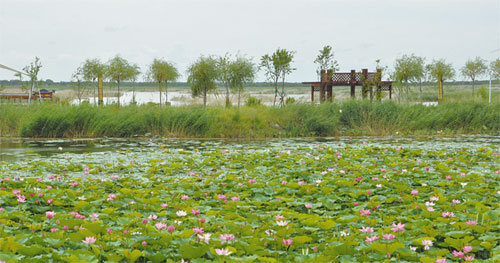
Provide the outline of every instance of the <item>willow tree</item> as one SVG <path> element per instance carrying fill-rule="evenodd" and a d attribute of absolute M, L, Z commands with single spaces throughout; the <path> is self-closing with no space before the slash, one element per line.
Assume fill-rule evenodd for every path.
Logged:
<path fill-rule="evenodd" d="M 176 67 L 171 63 L 162 59 L 154 59 L 152 63 L 148 68 L 146 75 L 147 80 L 155 82 L 158 84 L 159 94 L 160 108 L 162 103 L 162 92 L 164 86 L 165 88 L 165 104 L 168 104 L 168 81 L 175 81 L 180 75 Z"/>
<path fill-rule="evenodd" d="M 264 69 L 267 79 L 271 82 L 273 86 L 275 91 L 275 95 L 273 105 L 276 105 L 276 100 L 279 94 L 280 100 L 280 105 L 283 106 L 285 102 L 285 82 L 286 76 L 296 69 L 291 66 L 295 52 L 284 49 L 278 48 L 273 54 L 269 55 L 265 55 L 261 57 L 260 69 Z M 281 78 L 281 92 L 279 92 L 279 82 Z"/>
<path fill-rule="evenodd" d="M 95 82 L 99 77 L 103 77 L 105 73 L 106 68 L 104 64 L 102 64 L 100 60 L 96 58 L 97 59 L 86 59 L 83 63 L 80 68 L 82 75 L 83 79 L 92 83 L 93 90 L 94 104 L 96 101 L 96 91 L 98 87 Z"/>
<path fill-rule="evenodd" d="M 243 57 L 239 57 L 234 61 L 230 62 L 228 68 L 230 82 L 230 86 L 232 90 L 238 92 L 238 109 L 240 108 L 240 104 L 241 92 L 244 88 L 245 84 L 253 81 L 254 80 L 257 69 L 254 63 L 250 59 Z"/>
<path fill-rule="evenodd" d="M 86 92 L 88 84 L 87 76 L 85 76 L 85 70 L 82 65 L 76 69 L 76 70 L 72 75 L 71 83 L 71 87 L 75 93 L 80 105 L 84 95 Z"/>
<path fill-rule="evenodd" d="M 118 107 L 120 104 L 120 83 L 124 81 L 131 80 L 135 78 L 140 74 L 139 67 L 135 64 L 130 64 L 127 60 L 122 58 L 118 55 L 113 58 L 109 60 L 106 66 L 106 75 L 111 82 L 116 82 L 118 90 Z"/>
<path fill-rule="evenodd" d="M 474 60 L 470 59 L 467 60 L 465 64 L 461 69 L 461 74 L 465 77 L 469 77 L 472 81 L 472 97 L 474 100 L 474 94 L 475 82 L 476 78 L 486 74 L 488 68 L 485 61 L 482 59 L 478 57 L 477 56 Z"/>
<path fill-rule="evenodd" d="M 426 68 L 430 77 L 435 80 L 437 81 L 438 87 L 438 101 L 440 102 L 443 100 L 444 96 L 444 91 L 443 87 L 444 83 L 445 80 L 452 79 L 455 75 L 455 71 L 452 66 L 453 65 L 446 63 L 445 59 L 440 59 L 442 60 L 433 60 L 433 62 L 432 63 L 427 65 Z"/>
<path fill-rule="evenodd" d="M 420 97 L 422 97 L 422 89 L 421 84 L 423 79 L 425 75 L 425 68 L 424 64 L 425 58 L 421 57 L 412 54 L 410 55 L 404 55 L 400 58 L 396 58 L 394 66 L 394 71 L 392 77 L 396 83 L 397 86 L 400 87 L 399 90 L 400 96 L 398 97 L 398 101 L 401 96 L 403 90 L 407 95 L 409 92 L 409 85 L 419 83 L 420 87 Z"/>
<path fill-rule="evenodd" d="M 327 45 L 328 46 L 325 46 L 320 50 L 318 55 L 314 61 L 314 63 L 318 65 L 317 73 L 319 78 L 321 78 L 321 71 L 323 70 L 327 71 L 328 70 L 332 70 L 332 72 L 336 72 L 339 68 L 338 62 L 335 60 L 334 55 L 333 49 L 331 46 Z"/>
<path fill-rule="evenodd" d="M 207 93 L 216 90 L 217 86 L 216 81 L 219 75 L 219 72 L 217 66 L 217 60 L 212 57 L 205 57 L 201 56 L 197 61 L 190 65 L 187 71 L 188 75 L 188 83 L 191 87 L 192 97 L 203 96 L 203 103 L 206 108 L 207 102 Z"/>
<path fill-rule="evenodd" d="M 225 107 L 230 107 L 231 106 L 230 97 L 231 75 L 230 71 L 231 57 L 227 52 L 224 56 L 221 56 L 217 58 L 217 67 L 218 75 L 217 79 L 222 85 L 225 88 L 226 92 Z"/>

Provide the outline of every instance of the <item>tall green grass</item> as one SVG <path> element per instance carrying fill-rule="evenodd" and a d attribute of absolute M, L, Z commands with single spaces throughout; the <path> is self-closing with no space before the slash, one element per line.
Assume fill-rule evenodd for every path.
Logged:
<path fill-rule="evenodd" d="M 38 104 L 28 105 L 2 104 L 0 110 L 0 131 L 3 136 L 7 134 L 12 136 L 54 138 L 101 137 L 122 137 L 143 136 L 147 134 L 175 137 L 238 138 L 257 138 L 349 135 L 389 135 L 398 132 L 402 134 L 429 134 L 440 130 L 450 134 L 475 133 L 498 134 L 500 130 L 500 103 L 491 104 L 481 103 L 449 103 L 428 107 L 421 105 L 399 104 L 388 102 L 350 101 L 340 104 L 324 104 L 320 105 L 294 104 L 281 108 L 262 106 L 244 106 L 239 111 L 235 108 L 191 106 L 179 107 L 159 107 L 155 105 L 131 106 L 122 107 L 112 106 L 99 107 L 88 105 Z"/>

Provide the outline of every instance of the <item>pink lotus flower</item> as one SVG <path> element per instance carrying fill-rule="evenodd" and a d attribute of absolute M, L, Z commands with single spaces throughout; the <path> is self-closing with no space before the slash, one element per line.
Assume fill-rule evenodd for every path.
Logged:
<path fill-rule="evenodd" d="M 210 244 L 209 243 L 211 236 L 211 234 L 209 233 L 205 233 L 202 235 L 199 234 L 197 235 L 201 242 L 202 241 L 206 243 L 206 244 Z"/>
<path fill-rule="evenodd" d="M 430 240 L 424 239 L 426 240 L 422 240 L 422 245 L 424 245 L 424 250 L 429 250 L 432 245 L 433 247 L 433 242 Z"/>
<path fill-rule="evenodd" d="M 249 179 L 248 182 L 250 183 L 254 183 L 257 181 L 254 179 Z"/>
<path fill-rule="evenodd" d="M 305 184 L 305 181 L 299 181 L 298 184 L 301 185 Z"/>
<path fill-rule="evenodd" d="M 362 210 L 364 209 L 360 210 L 361 216 L 369 216 L 371 213 L 372 212 L 368 209 Z"/>
<path fill-rule="evenodd" d="M 452 217 L 454 217 L 454 213 L 452 212 L 443 212 L 442 215 L 443 218 Z"/>
<path fill-rule="evenodd" d="M 234 252 L 230 251 L 226 248 L 222 248 L 220 249 L 215 249 L 215 250 L 217 254 L 218 255 L 223 256 L 227 256 L 231 254 L 232 253 Z"/>
<path fill-rule="evenodd" d="M 147 242 L 146 241 L 142 241 L 141 245 L 144 247 L 147 246 Z"/>
<path fill-rule="evenodd" d="M 276 220 L 283 219 L 284 219 L 284 216 L 283 215 L 279 215 L 279 214 L 275 216 Z"/>
<path fill-rule="evenodd" d="M 240 197 L 234 196 L 230 198 L 232 199 L 230 200 L 235 201 L 240 201 Z"/>
<path fill-rule="evenodd" d="M 21 203 L 27 202 L 26 201 L 26 197 L 23 195 L 17 195 L 17 199 L 18 197 L 17 201 Z"/>
<path fill-rule="evenodd" d="M 99 216 L 100 215 L 96 213 L 92 213 L 94 214 L 88 215 L 91 217 L 91 221 L 97 221 Z"/>
<path fill-rule="evenodd" d="M 184 200 L 188 200 L 189 198 L 189 196 L 187 195 L 182 195 L 181 199 Z"/>
<path fill-rule="evenodd" d="M 192 209 L 191 214 L 193 215 L 197 215 L 201 214 L 201 210 Z"/>
<path fill-rule="evenodd" d="M 194 234 L 203 234 L 204 232 L 204 228 L 195 227 L 191 230 L 193 230 Z"/>
<path fill-rule="evenodd" d="M 439 201 L 439 197 L 432 196 L 430 199 L 430 201 Z"/>
<path fill-rule="evenodd" d="M 51 227 L 50 232 L 54 232 L 58 231 L 58 228 L 52 228 Z"/>
<path fill-rule="evenodd" d="M 107 231 L 108 234 L 112 234 L 112 229 L 110 228 L 108 228 Z"/>
<path fill-rule="evenodd" d="M 79 183 L 78 182 L 74 182 L 69 184 L 73 187 L 75 187 L 79 185 Z"/>
<path fill-rule="evenodd" d="M 162 203 L 161 206 L 163 208 L 167 208 L 168 206 L 168 204 L 166 203 Z"/>
<path fill-rule="evenodd" d="M 289 223 L 287 221 L 283 220 L 281 221 L 277 221 L 276 223 L 280 226 L 285 226 Z"/>
<path fill-rule="evenodd" d="M 455 204 L 459 204 L 462 202 L 459 200 L 454 199 L 453 201 L 452 199 L 452 203 Z"/>
<path fill-rule="evenodd" d="M 180 210 L 176 212 L 176 215 L 180 217 L 186 216 L 187 214 L 185 211 L 181 210 Z"/>
<path fill-rule="evenodd" d="M 454 250 L 452 253 L 454 257 L 464 257 L 464 253 L 462 251 L 458 251 Z"/>
<path fill-rule="evenodd" d="M 283 239 L 282 241 L 285 246 L 291 246 L 293 244 L 293 240 L 291 239 Z"/>
<path fill-rule="evenodd" d="M 175 227 L 173 225 L 169 225 L 167 228 L 167 231 L 170 232 L 174 232 L 175 231 Z"/>
<path fill-rule="evenodd" d="M 14 195 L 18 195 L 22 192 L 19 190 L 12 190 L 12 192 Z"/>
<path fill-rule="evenodd" d="M 311 209 L 312 208 L 312 204 L 308 203 L 306 203 L 305 206 L 307 209 Z"/>
<path fill-rule="evenodd" d="M 400 222 L 397 224 L 393 223 L 392 225 L 394 227 L 390 229 L 394 232 L 401 232 L 405 231 L 405 224 L 401 224 L 401 222 Z"/>
<path fill-rule="evenodd" d="M 48 205 L 49 204 L 53 203 L 53 199 L 48 199 L 50 200 L 47 200 Z"/>
<path fill-rule="evenodd" d="M 219 238 L 222 240 L 222 244 L 223 244 L 227 241 L 233 241 L 235 238 L 233 234 L 221 234 Z"/>
<path fill-rule="evenodd" d="M 447 263 L 448 262 L 446 258 L 439 258 L 441 259 L 436 259 L 436 263 Z"/>
<path fill-rule="evenodd" d="M 477 221 L 473 220 L 467 220 L 466 223 L 466 225 L 478 225 Z"/>
<path fill-rule="evenodd" d="M 83 241 L 82 239 L 82 242 L 87 244 L 91 244 L 96 242 L 96 238 L 92 236 L 88 236 L 90 237 L 86 237 Z"/>
<path fill-rule="evenodd" d="M 158 230 L 162 230 L 167 228 L 166 224 L 159 222 L 155 224 L 155 226 Z"/>
<path fill-rule="evenodd" d="M 366 227 L 366 229 L 363 225 L 362 228 L 360 230 L 361 232 L 366 233 L 373 233 L 374 231 L 375 230 L 371 227 Z"/>
<path fill-rule="evenodd" d="M 116 195 L 114 194 L 108 194 L 107 202 L 108 201 L 113 201 L 116 197 Z"/>
<path fill-rule="evenodd" d="M 475 259 L 474 256 L 470 255 L 472 256 L 465 256 L 464 259 L 466 261 L 473 261 Z"/>
<path fill-rule="evenodd" d="M 221 200 L 225 200 L 226 199 L 226 195 L 218 195 L 218 199 Z"/>
<path fill-rule="evenodd" d="M 376 235 L 372 236 L 367 236 L 365 240 L 366 243 L 371 243 L 379 239 L 380 238 Z"/>
<path fill-rule="evenodd" d="M 464 245 L 463 250 L 465 253 L 471 252 L 473 248 L 471 247 L 473 246 L 465 246 Z"/>
<path fill-rule="evenodd" d="M 47 211 L 46 213 L 46 217 L 49 219 L 52 219 L 56 213 L 52 211 Z"/>
<path fill-rule="evenodd" d="M 393 240 L 395 237 L 395 235 L 391 234 L 384 234 L 383 236 L 383 240 Z"/>

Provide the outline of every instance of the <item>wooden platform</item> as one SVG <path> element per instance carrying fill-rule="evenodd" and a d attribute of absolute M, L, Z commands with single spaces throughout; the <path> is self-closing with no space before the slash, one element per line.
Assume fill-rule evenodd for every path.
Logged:
<path fill-rule="evenodd" d="M 392 99 L 392 81 L 382 81 L 381 78 L 382 74 L 381 70 L 377 70 L 377 72 L 370 72 L 366 69 L 363 69 L 362 72 L 357 72 L 353 70 L 349 73 L 334 73 L 330 70 L 327 71 L 321 70 L 321 82 L 302 82 L 302 84 L 307 84 L 311 85 L 311 101 L 314 102 L 314 91 L 320 91 L 320 103 L 324 103 L 325 99 L 332 102 L 332 86 L 351 86 L 351 98 L 355 98 L 356 94 L 355 90 L 357 85 L 362 87 L 362 97 L 366 98 L 369 93 L 371 101 L 373 98 L 373 87 L 376 86 L 376 94 L 379 94 L 383 91 L 389 91 L 389 99 Z M 375 96 L 379 99 L 382 96 Z"/>
<path fill-rule="evenodd" d="M 13 100 L 13 101 L 22 100 L 29 100 L 29 93 L 0 93 L 0 99 Z M 31 98 L 33 100 L 39 100 L 48 99 L 53 100 L 53 95 L 56 91 L 50 91 L 43 89 L 42 90 L 33 92 Z"/>

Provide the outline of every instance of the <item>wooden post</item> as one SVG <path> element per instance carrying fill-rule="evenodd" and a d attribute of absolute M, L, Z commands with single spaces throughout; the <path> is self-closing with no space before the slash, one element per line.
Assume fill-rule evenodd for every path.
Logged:
<path fill-rule="evenodd" d="M 363 80 L 362 87 L 362 98 L 366 98 L 367 96 L 367 89 L 366 84 L 368 81 L 368 69 L 362 69 Z"/>
<path fill-rule="evenodd" d="M 350 82 L 351 84 L 351 93 L 350 91 L 351 98 L 355 98 L 355 84 L 356 80 L 355 77 L 356 73 L 355 70 L 351 70 Z"/>
<path fill-rule="evenodd" d="M 325 70 L 321 70 L 321 74 L 320 91 L 320 103 L 323 103 L 325 99 L 325 92 L 327 77 Z"/>
<path fill-rule="evenodd" d="M 389 99 L 392 100 L 392 85 L 389 85 Z"/>
<path fill-rule="evenodd" d="M 98 105 L 103 105 L 103 83 L 102 76 L 98 76 Z"/>
<path fill-rule="evenodd" d="M 370 96 L 370 101 L 374 100 L 373 99 L 373 87 L 371 84 L 369 88 Z"/>
<path fill-rule="evenodd" d="M 315 86 L 311 85 L 311 101 L 313 105 L 314 103 L 314 87 Z"/>

